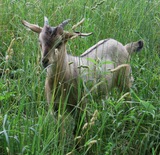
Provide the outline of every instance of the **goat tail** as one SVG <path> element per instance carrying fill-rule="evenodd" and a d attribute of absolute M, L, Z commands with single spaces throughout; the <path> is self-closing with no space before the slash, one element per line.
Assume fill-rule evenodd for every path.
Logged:
<path fill-rule="evenodd" d="M 126 44 L 125 47 L 129 54 L 132 54 L 134 52 L 138 52 L 143 48 L 143 44 L 144 44 L 142 40 L 139 40 L 139 41 Z"/>

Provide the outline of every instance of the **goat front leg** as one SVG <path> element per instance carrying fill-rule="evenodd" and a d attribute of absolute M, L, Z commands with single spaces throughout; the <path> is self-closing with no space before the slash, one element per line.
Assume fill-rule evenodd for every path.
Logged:
<path fill-rule="evenodd" d="M 72 113 L 72 117 L 73 116 L 75 120 L 75 124 L 73 132 L 75 143 L 75 149 L 79 152 L 81 151 L 84 146 L 84 141 L 86 133 L 87 132 L 83 129 L 85 124 L 89 122 L 88 120 L 89 116 L 88 118 L 88 112 L 85 110 L 86 106 L 86 102 L 84 101 L 80 101 L 80 102 L 75 108 L 74 112 Z"/>
<path fill-rule="evenodd" d="M 49 107 L 50 114 L 52 115 L 56 123 L 58 128 L 59 134 L 58 140 L 59 140 L 58 144 L 59 146 L 63 146 L 64 139 L 66 134 L 65 127 L 65 111 L 66 107 L 65 104 L 66 102 L 64 96 L 66 96 L 66 92 L 63 86 L 64 85 L 58 85 L 58 86 L 54 83 L 54 79 L 52 78 L 48 78 L 47 76 L 45 83 L 45 91 L 47 100 Z M 59 96 L 57 101 L 57 95 L 61 95 Z M 60 92 L 57 91 L 59 90 Z"/>
<path fill-rule="evenodd" d="M 84 124 L 80 122 L 84 120 L 81 119 L 83 119 L 82 116 L 83 115 L 81 110 L 77 108 L 76 108 L 74 112 L 73 118 L 74 116 L 75 120 L 75 126 L 73 132 L 75 143 L 75 149 L 78 151 L 80 151 L 82 146 L 81 147 L 83 137 L 82 132 L 82 124 Z"/>
<path fill-rule="evenodd" d="M 54 112 L 56 112 L 58 109 L 56 98 L 56 90 L 54 90 L 54 78 L 51 78 L 47 77 L 45 83 L 45 94 L 48 104 L 50 112 L 53 116 Z"/>

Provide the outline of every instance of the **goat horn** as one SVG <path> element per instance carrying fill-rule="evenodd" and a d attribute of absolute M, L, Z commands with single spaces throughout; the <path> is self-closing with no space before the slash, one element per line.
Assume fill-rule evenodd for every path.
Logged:
<path fill-rule="evenodd" d="M 59 26 L 63 28 L 69 23 L 70 19 L 66 19 L 68 20 L 63 21 Z"/>
<path fill-rule="evenodd" d="M 47 25 L 49 25 L 49 22 L 47 17 L 44 17 L 44 26 Z"/>

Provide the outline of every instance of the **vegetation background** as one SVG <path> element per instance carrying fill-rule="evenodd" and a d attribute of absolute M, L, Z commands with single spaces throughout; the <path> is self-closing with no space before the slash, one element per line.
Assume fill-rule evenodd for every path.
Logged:
<path fill-rule="evenodd" d="M 91 116 L 97 110 L 98 114 L 94 124 L 86 130 L 85 139 L 85 143 L 80 154 L 105 155 L 119 155 L 123 154 L 142 155 L 158 155 L 160 152 L 160 0 L 80 0 L 0 0 L 0 155 L 53 155 L 74 154 L 78 154 L 78 152 L 74 152 L 73 138 L 71 134 L 73 123 L 73 119 L 69 119 L 66 125 L 66 131 L 65 138 L 58 142 L 59 136 L 59 128 L 61 125 L 61 121 L 55 121 L 51 115 L 44 96 L 44 88 L 45 70 L 41 67 L 40 58 L 40 50 L 38 44 L 38 36 L 24 27 L 20 21 L 24 19 L 30 22 L 43 26 L 44 15 L 48 17 L 51 25 L 56 26 L 64 20 L 69 18 L 72 20 L 65 29 L 70 31 L 72 26 L 85 17 L 85 22 L 76 30 L 83 32 L 93 32 L 93 35 L 89 37 L 76 39 L 68 43 L 68 49 L 71 54 L 78 55 L 94 44 L 98 41 L 105 38 L 114 38 L 124 44 L 141 39 L 144 40 L 145 46 L 141 53 L 137 53 L 132 56 L 131 64 L 135 81 L 131 90 L 132 102 L 131 106 L 121 97 L 117 95 L 116 90 L 112 92 L 112 94 L 105 102 L 105 110 L 102 109 L 102 104 L 92 100 L 88 103 L 87 110 L 89 109 Z"/>

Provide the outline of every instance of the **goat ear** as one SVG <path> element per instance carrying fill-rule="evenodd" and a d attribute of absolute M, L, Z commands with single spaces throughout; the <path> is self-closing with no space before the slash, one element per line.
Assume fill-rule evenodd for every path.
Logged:
<path fill-rule="evenodd" d="M 42 30 L 42 28 L 37 25 L 26 22 L 28 21 L 22 20 L 22 24 L 27 27 L 33 31 L 37 33 L 40 33 Z"/>
<path fill-rule="evenodd" d="M 73 37 L 77 35 L 75 33 L 71 33 L 67 31 L 65 31 L 63 32 L 65 40 L 71 39 Z"/>

